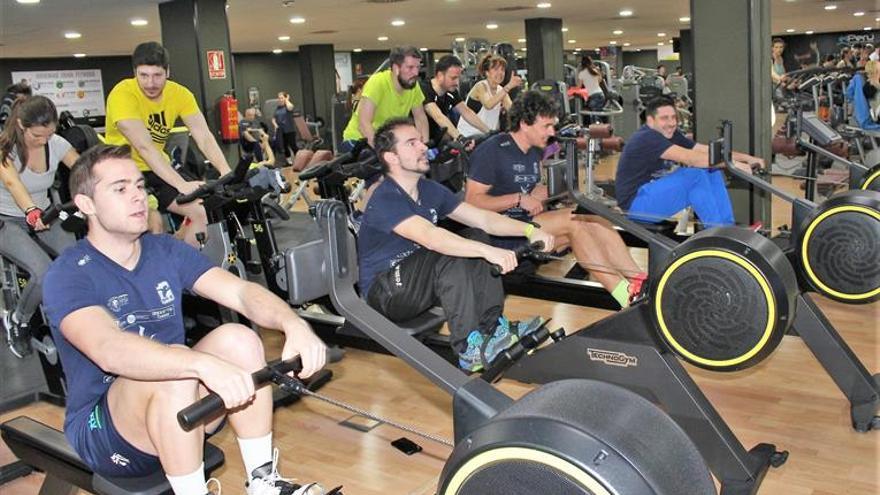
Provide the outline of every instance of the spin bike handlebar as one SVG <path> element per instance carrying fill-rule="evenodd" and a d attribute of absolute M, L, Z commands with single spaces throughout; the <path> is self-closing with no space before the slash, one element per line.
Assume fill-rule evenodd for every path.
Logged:
<path fill-rule="evenodd" d="M 220 414 L 225 408 L 223 400 L 218 394 L 212 392 L 196 402 L 178 412 L 177 417 L 178 422 L 182 429 L 190 431 L 200 424 Z M 302 368 L 300 356 L 287 361 L 279 361 L 272 363 L 252 374 L 255 387 L 259 388 L 272 382 L 276 374 L 298 373 Z"/>
<path fill-rule="evenodd" d="M 216 180 L 206 182 L 193 191 L 187 194 L 179 194 L 176 199 L 177 204 L 182 205 L 192 202 L 198 199 L 202 199 L 216 193 L 221 191 L 223 187 L 233 182 L 235 177 L 233 173 L 229 173 Z"/>
<path fill-rule="evenodd" d="M 186 194 L 179 194 L 175 200 L 180 205 L 192 202 L 198 199 L 203 199 L 212 195 L 223 191 L 224 187 L 231 184 L 245 181 L 247 173 L 253 160 L 253 155 L 249 154 L 245 154 L 240 159 L 234 170 L 215 180 L 206 182 L 191 192 Z"/>
<path fill-rule="evenodd" d="M 512 250 L 515 254 L 518 260 L 520 260 L 533 255 L 534 253 L 542 251 L 544 248 L 544 243 L 540 241 L 528 244 L 524 244 Z M 496 264 L 492 264 L 490 270 L 492 275 L 496 277 L 502 275 L 502 267 Z"/>
<path fill-rule="evenodd" d="M 77 211 L 77 207 L 72 200 L 62 204 L 54 204 L 41 213 L 40 219 L 43 224 L 47 226 L 60 217 L 63 216 L 62 220 L 66 219 L 68 215 Z"/>

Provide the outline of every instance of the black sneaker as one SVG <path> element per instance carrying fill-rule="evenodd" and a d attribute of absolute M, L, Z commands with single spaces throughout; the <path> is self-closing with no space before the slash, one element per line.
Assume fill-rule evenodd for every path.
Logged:
<path fill-rule="evenodd" d="M 11 311 L 7 311 L 3 316 L 2 323 L 4 328 L 7 344 L 12 354 L 21 359 L 32 353 L 31 338 L 29 327 L 26 323 L 19 323 Z"/>

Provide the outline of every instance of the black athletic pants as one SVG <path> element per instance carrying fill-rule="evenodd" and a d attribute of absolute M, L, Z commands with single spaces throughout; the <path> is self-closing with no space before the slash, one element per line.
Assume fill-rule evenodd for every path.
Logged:
<path fill-rule="evenodd" d="M 501 277 L 492 276 L 489 263 L 481 258 L 465 258 L 448 256 L 423 248 L 410 255 L 395 267 L 378 275 L 372 284 L 367 299 L 369 305 L 393 321 L 400 322 L 414 318 L 431 307 L 439 305 L 446 314 L 451 336 L 451 343 L 454 351 L 460 354 L 467 348 L 466 338 L 475 328 L 487 333 L 493 331 L 503 310 L 504 296 Z M 489 237 L 485 232 L 475 229 L 467 229 L 459 234 L 465 237 L 489 244 Z"/>
<path fill-rule="evenodd" d="M 286 157 L 290 158 L 295 155 L 298 150 L 296 136 L 296 132 L 291 132 L 287 133 L 282 133 L 281 139 L 282 147 Z"/>

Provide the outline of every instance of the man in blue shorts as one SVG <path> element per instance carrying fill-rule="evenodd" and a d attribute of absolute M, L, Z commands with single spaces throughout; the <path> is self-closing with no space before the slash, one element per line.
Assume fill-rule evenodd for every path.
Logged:
<path fill-rule="evenodd" d="M 293 485 L 279 476 L 272 446 L 272 389 L 255 390 L 251 373 L 265 366 L 264 349 L 257 333 L 240 324 L 223 324 L 190 348 L 185 347 L 181 303 L 183 291 L 196 293 L 240 313 L 262 327 L 282 330 L 286 337 L 282 353 L 284 360 L 300 354 L 305 378 L 324 366 L 327 348 L 287 304 L 257 284 L 248 283 L 219 268 L 193 248 L 167 235 L 147 235 L 147 208 L 144 179 L 127 146 L 98 146 L 85 152 L 73 167 L 69 184 L 77 207 L 88 217 L 89 236 L 68 249 L 49 267 L 44 284 L 44 304 L 67 378 L 68 392 L 64 430 L 66 437 L 87 465 L 101 475 L 115 477 L 141 477 L 163 469 L 176 495 L 201 495 L 208 492 L 203 467 L 203 444 L 206 432 L 215 432 L 221 419 L 185 433 L 176 421 L 176 413 L 210 391 L 218 393 L 229 411 L 226 417 L 236 434 L 248 476 L 247 494 L 322 494 L 321 487 Z"/>
<path fill-rule="evenodd" d="M 629 300 L 638 294 L 646 276 L 631 256 L 628 248 L 610 223 L 597 216 L 575 214 L 573 208 L 545 209 L 544 203 L 548 196 L 547 187 L 541 183 L 541 163 L 544 149 L 555 132 L 558 112 L 555 102 L 538 91 L 527 91 L 520 95 L 512 105 L 509 114 L 511 131 L 491 137 L 478 146 L 470 156 L 470 168 L 465 200 L 470 204 L 526 222 L 535 221 L 541 228 L 555 236 L 557 247 L 571 246 L 576 259 L 612 296 L 623 307 L 629 306 Z M 494 239 L 495 245 L 508 246 L 519 244 L 525 241 L 521 237 L 517 239 Z"/>
<path fill-rule="evenodd" d="M 733 225 L 735 221 L 722 170 L 707 170 L 709 159 L 708 146 L 696 143 L 682 134 L 677 127 L 677 114 L 674 100 L 666 96 L 660 96 L 648 102 L 645 112 L 646 122 L 627 142 L 619 161 L 616 176 L 616 197 L 620 208 L 627 212 L 631 219 L 655 224 L 688 207 L 692 207 L 702 223 L 707 226 Z M 763 167 L 763 159 L 734 151 L 733 158 L 737 167 L 750 174 L 752 164 Z M 682 165 L 673 170 L 676 164 Z"/>
<path fill-rule="evenodd" d="M 532 241 L 542 241 L 548 250 L 553 248 L 553 236 L 531 225 L 464 203 L 445 187 L 423 177 L 429 169 L 426 146 L 413 122 L 407 119 L 391 119 L 378 129 L 373 143 L 376 153 L 384 168 L 385 178 L 375 190 L 364 213 L 358 237 L 360 279 L 359 288 L 367 303 L 393 321 L 406 321 L 439 303 L 446 313 L 451 335 L 451 345 L 459 357 L 459 367 L 469 371 L 479 371 L 491 363 L 496 356 L 520 337 L 539 328 L 543 322 L 539 317 L 515 326 L 502 317 L 504 295 L 501 279 L 491 275 L 491 264 L 499 265 L 503 274 L 517 267 L 517 259 L 512 251 L 490 246 L 487 233 L 498 236 L 526 236 Z M 437 226 L 438 221 L 447 217 L 474 228 L 462 236 Z"/>

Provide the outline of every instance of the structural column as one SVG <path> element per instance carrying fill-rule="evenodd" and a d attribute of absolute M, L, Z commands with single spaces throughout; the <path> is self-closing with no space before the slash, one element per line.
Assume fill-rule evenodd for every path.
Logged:
<path fill-rule="evenodd" d="M 299 50 L 302 84 L 302 97 L 301 106 L 303 113 L 310 116 L 314 119 L 320 118 L 326 123 L 331 122 L 332 100 L 336 92 L 336 75 L 334 49 L 333 44 L 314 44 L 312 45 L 300 45 Z M 329 125 L 322 128 L 322 132 L 330 133 Z M 329 135 L 323 136 L 328 143 Z"/>
<path fill-rule="evenodd" d="M 530 83 L 544 79 L 559 81 L 565 80 L 563 66 L 564 60 L 562 32 L 562 20 L 554 18 L 534 18 L 525 20 L 527 47 L 527 59 L 528 79 Z"/>
<path fill-rule="evenodd" d="M 721 120 L 731 120 L 734 126 L 733 138 L 735 150 L 761 157 L 769 164 L 771 152 L 770 8 L 770 0 L 691 0 L 693 58 L 695 85 L 696 122 L 695 133 L 699 141 L 705 142 L 716 137 Z M 760 220 L 769 225 L 770 197 L 757 191 L 749 195 L 749 187 L 737 181 L 732 185 L 731 194 L 737 221 L 743 223 Z"/>

